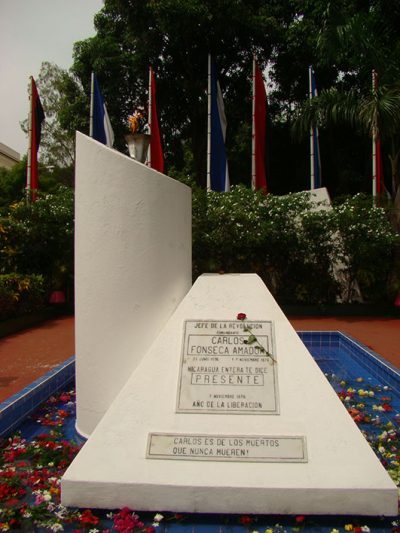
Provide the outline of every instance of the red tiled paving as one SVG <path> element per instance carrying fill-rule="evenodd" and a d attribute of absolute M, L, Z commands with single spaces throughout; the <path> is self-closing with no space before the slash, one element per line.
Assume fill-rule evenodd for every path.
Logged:
<path fill-rule="evenodd" d="M 74 318 L 69 316 L 47 321 L 40 325 L 0 339 L 0 402 L 17 392 L 74 354 Z M 326 330 L 341 331 L 348 334 L 378 353 L 400 369 L 400 319 L 392 318 L 348 317 L 288 317 L 296 330 L 308 330 L 321 331 Z"/>
<path fill-rule="evenodd" d="M 75 353 L 74 342 L 74 319 L 71 315 L 46 321 L 40 325 L 0 339 L 0 402 L 19 391 L 70 357 Z"/>

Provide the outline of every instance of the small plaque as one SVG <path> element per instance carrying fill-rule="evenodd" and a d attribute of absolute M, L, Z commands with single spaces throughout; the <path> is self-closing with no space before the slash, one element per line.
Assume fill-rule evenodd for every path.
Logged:
<path fill-rule="evenodd" d="M 213 461 L 256 462 L 307 462 L 306 440 L 304 436 L 237 436 L 215 435 L 181 434 L 150 433 L 148 439 L 147 453 L 145 457 L 153 459 L 200 460 Z"/>
<path fill-rule="evenodd" d="M 279 414 L 277 379 L 277 363 L 273 333 L 273 323 L 269 321 L 237 321 L 211 320 L 204 321 L 194 320 L 186 320 L 184 326 L 184 331 L 177 400 L 177 412 L 193 413 L 256 414 Z"/>

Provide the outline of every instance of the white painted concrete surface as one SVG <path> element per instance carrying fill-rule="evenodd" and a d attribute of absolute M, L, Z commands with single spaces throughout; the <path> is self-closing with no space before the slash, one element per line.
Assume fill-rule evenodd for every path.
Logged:
<path fill-rule="evenodd" d="M 204 275 L 198 280 L 167 323 L 62 479 L 62 504 L 70 506 L 108 508 L 118 508 L 125 505 L 136 510 L 235 513 L 397 515 L 397 490 L 394 484 L 269 292 L 258 276 L 249 274 L 235 275 Z M 249 320 L 273 320 L 275 330 L 280 412 L 274 415 L 236 415 L 175 413 L 184 321 L 191 319 L 205 320 L 218 319 L 235 320 L 238 312 L 246 313 Z M 307 438 L 308 463 L 230 462 L 146 459 L 146 447 L 149 433 L 167 433 L 226 435 L 301 435 Z"/>
<path fill-rule="evenodd" d="M 77 403 L 77 430 L 86 437 L 91 433 L 147 350 L 151 343 L 191 286 L 191 189 L 78 132 L 76 147 L 75 237 L 75 307 Z"/>

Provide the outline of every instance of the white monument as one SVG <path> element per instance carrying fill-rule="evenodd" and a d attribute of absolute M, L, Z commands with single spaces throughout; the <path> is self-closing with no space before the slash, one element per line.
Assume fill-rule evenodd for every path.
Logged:
<path fill-rule="evenodd" d="M 106 411 L 162 327 L 190 288 L 192 282 L 191 259 L 191 192 L 190 188 L 82 134 L 77 132 L 76 147 L 75 233 L 75 307 L 77 410 L 77 429 L 83 436 L 88 436 Z"/>
<path fill-rule="evenodd" d="M 76 231 L 76 330 L 77 342 L 78 430 L 91 436 L 62 478 L 62 504 L 71 506 L 103 508 L 129 507 L 136 510 L 233 513 L 397 515 L 397 489 L 302 342 L 259 277 L 252 274 L 202 275 L 186 295 L 190 285 L 190 191 L 184 186 L 82 135 L 77 138 Z"/>
<path fill-rule="evenodd" d="M 234 275 L 202 275 L 169 320 L 62 479 L 62 501 L 64 505 L 109 508 L 127 506 L 136 510 L 217 513 L 330 514 L 397 515 L 397 489 L 330 385 L 269 292 L 258 276 L 250 274 Z M 248 317 L 241 321 L 236 318 L 238 313 L 245 313 Z"/>

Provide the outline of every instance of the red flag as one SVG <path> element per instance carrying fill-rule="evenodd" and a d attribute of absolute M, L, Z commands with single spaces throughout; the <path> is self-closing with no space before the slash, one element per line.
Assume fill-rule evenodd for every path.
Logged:
<path fill-rule="evenodd" d="M 266 92 L 261 71 L 255 60 L 254 62 L 253 95 L 253 168 L 252 185 L 255 190 L 261 189 L 267 191 L 265 160 L 266 150 L 265 152 L 266 132 Z"/>
<path fill-rule="evenodd" d="M 156 89 L 154 73 L 152 67 L 150 67 L 149 98 L 149 123 L 151 136 L 150 147 L 150 167 L 164 174 L 164 160 L 157 114 L 156 101 Z"/>
<path fill-rule="evenodd" d="M 33 76 L 31 78 L 31 107 L 30 130 L 29 148 L 28 157 L 28 182 L 27 186 L 28 192 L 32 189 L 32 199 L 36 200 L 36 192 L 39 186 L 38 181 L 38 168 L 37 153 L 39 148 L 41 137 L 41 126 L 45 117 L 43 109 Z"/>

